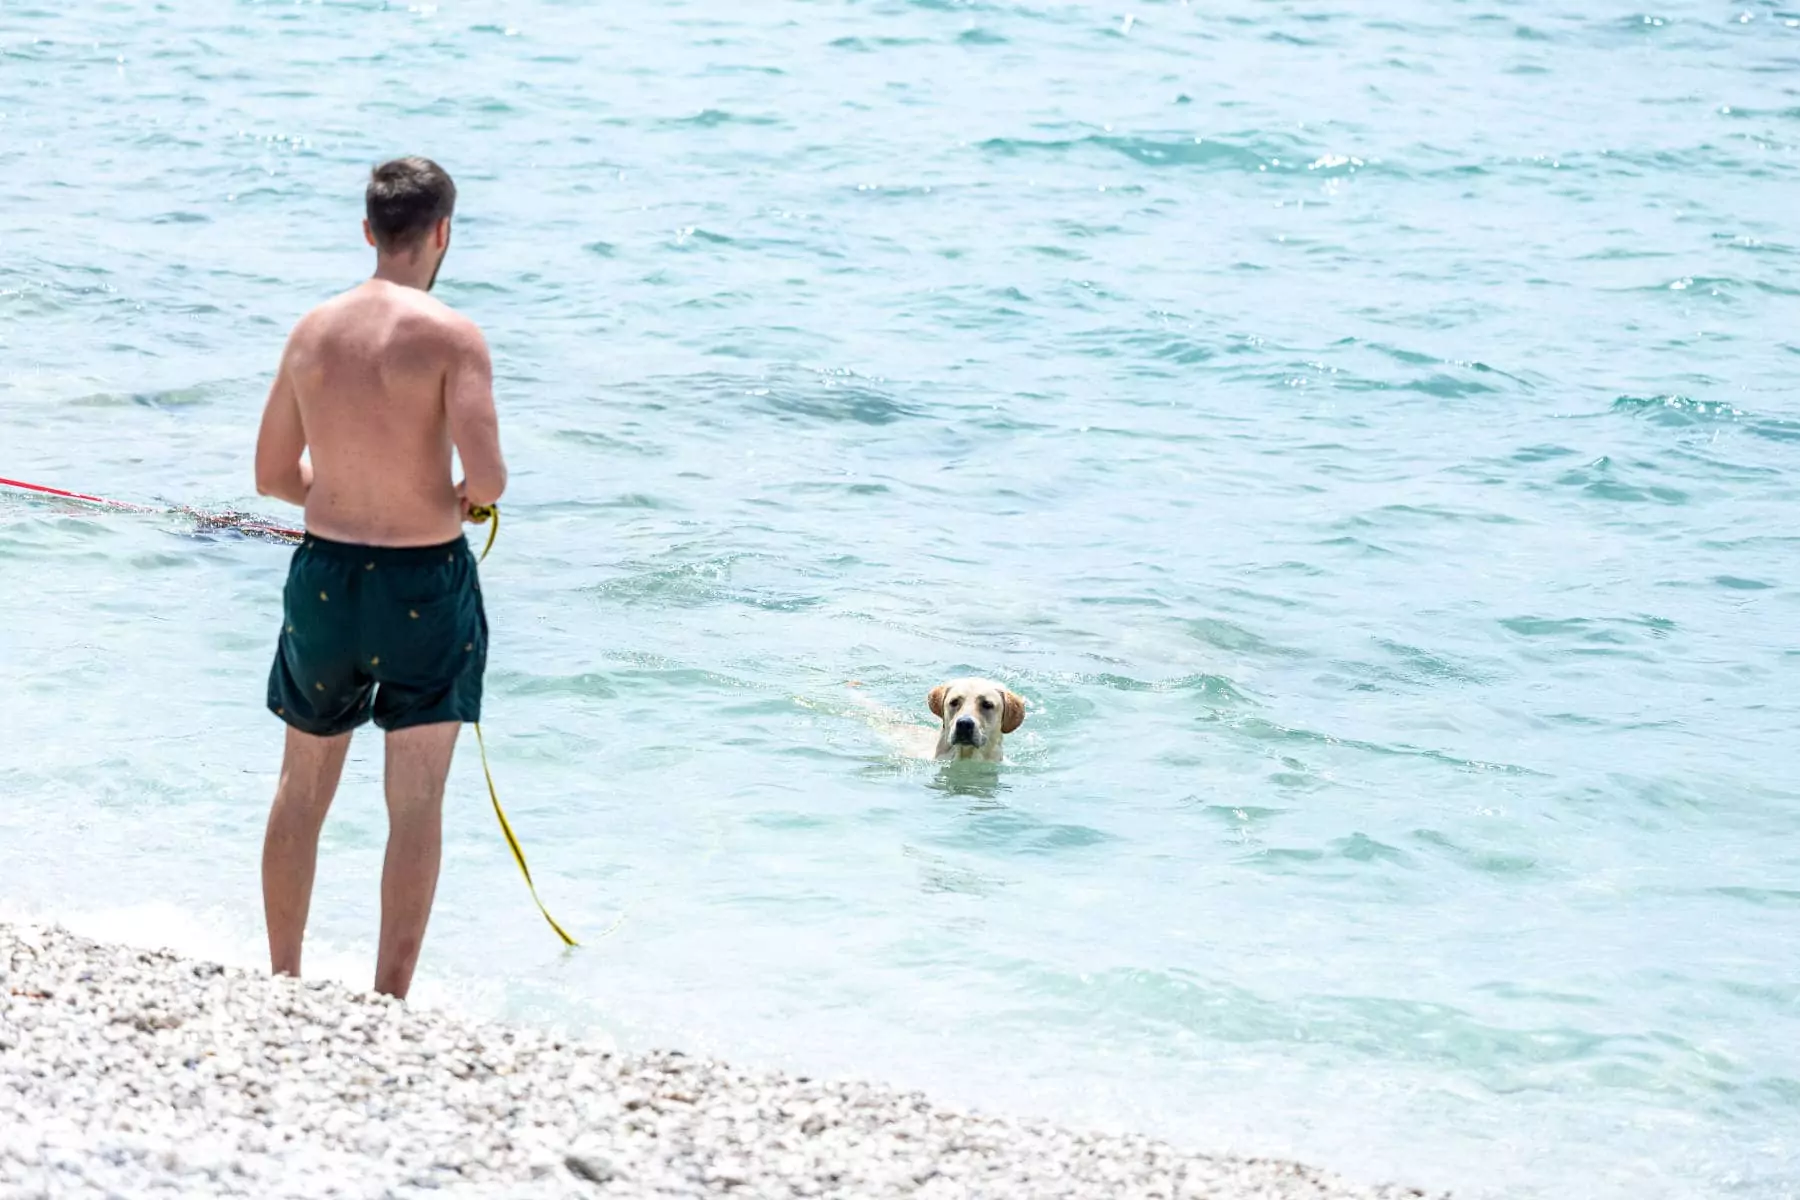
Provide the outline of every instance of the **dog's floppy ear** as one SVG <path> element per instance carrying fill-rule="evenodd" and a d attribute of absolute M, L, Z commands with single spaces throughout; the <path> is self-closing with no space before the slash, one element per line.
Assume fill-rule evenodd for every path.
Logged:
<path fill-rule="evenodd" d="M 943 715 L 944 705 L 947 689 L 947 685 L 940 685 L 931 690 L 928 696 L 928 705 L 931 713 L 941 719 Z"/>
<path fill-rule="evenodd" d="M 1024 722 L 1026 715 L 1026 704 L 1022 698 L 1009 690 L 1004 692 L 1004 699 L 1001 730 L 1003 734 L 1010 734 L 1016 731 Z"/>

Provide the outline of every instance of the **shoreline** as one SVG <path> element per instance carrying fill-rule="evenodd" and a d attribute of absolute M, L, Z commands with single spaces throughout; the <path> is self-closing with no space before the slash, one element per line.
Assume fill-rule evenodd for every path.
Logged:
<path fill-rule="evenodd" d="M 80 937 L 55 926 L 0 922 L 0 1196 L 517 1197 L 888 1197 L 1145 1198 L 1236 1200 L 1401 1200 L 1427 1195 L 1409 1186 L 1360 1186 L 1298 1163 L 1194 1154 L 1145 1137 L 1094 1134 L 943 1109 L 922 1096 L 855 1081 L 745 1071 L 672 1051 L 630 1054 L 521 1027 L 468 1020 L 319 981 L 297 981 Z"/>

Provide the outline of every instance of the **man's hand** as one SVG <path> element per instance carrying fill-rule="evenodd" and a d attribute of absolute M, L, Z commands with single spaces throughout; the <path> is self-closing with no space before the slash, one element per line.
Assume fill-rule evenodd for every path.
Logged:
<path fill-rule="evenodd" d="M 457 484 L 456 491 L 460 504 L 462 520 L 466 523 L 483 524 L 493 515 L 493 506 L 472 504 L 469 498 L 467 480 Z"/>

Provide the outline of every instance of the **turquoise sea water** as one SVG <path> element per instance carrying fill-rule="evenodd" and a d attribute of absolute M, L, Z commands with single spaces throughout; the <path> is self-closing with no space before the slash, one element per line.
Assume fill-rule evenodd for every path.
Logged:
<path fill-rule="evenodd" d="M 551 910 L 591 944 L 566 957 L 532 908 L 488 812 L 471 739 L 453 771 L 445 873 L 418 994 L 428 1002 L 800 1070 L 880 1077 L 995 1110 L 1154 1131 L 1196 1148 L 1298 1155 L 1356 1176 L 1453 1187 L 1463 1196 L 1800 1196 L 1800 787 L 1795 781 L 1800 465 L 1800 8 L 1762 3 L 1010 3 L 207 3 L 0 6 L 0 474 L 140 500 L 286 512 L 250 493 L 250 453 L 267 378 L 294 317 L 367 271 L 358 197 L 369 164 L 393 153 L 428 152 L 458 176 L 462 208 L 439 292 L 489 331 L 515 479 L 485 585 L 495 632 L 485 721 L 500 785 Z M 263 953 L 256 862 L 281 736 L 261 702 L 287 551 L 165 520 L 0 497 L 0 909 L 256 964 Z M 313 966 L 360 984 L 370 971 L 381 838 L 379 742 L 364 738 L 327 831 L 313 926 Z M 901 759 L 847 690 L 919 718 L 930 685 L 968 671 L 1006 679 L 1033 707 L 998 774 L 951 773 Z"/>

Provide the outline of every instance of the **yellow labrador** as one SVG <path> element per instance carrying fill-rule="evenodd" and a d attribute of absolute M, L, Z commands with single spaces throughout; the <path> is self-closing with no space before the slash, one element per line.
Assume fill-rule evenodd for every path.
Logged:
<path fill-rule="evenodd" d="M 1003 737 L 1017 730 L 1026 718 L 1026 701 L 1002 686 L 988 679 L 966 678 L 939 685 L 928 694 L 927 705 L 940 722 L 938 731 L 927 730 L 853 690 L 853 699 L 876 716 L 878 728 L 912 757 L 949 761 L 971 760 L 997 763 L 1003 761 Z M 861 689 L 861 682 L 850 681 L 851 689 Z"/>
<path fill-rule="evenodd" d="M 1015 732 L 1025 720 L 1026 706 L 1022 698 L 991 680 L 969 677 L 940 685 L 928 695 L 928 706 L 941 723 L 934 756 L 938 760 L 972 760 L 997 763 L 1003 760 L 1002 745 L 1004 736 Z"/>

